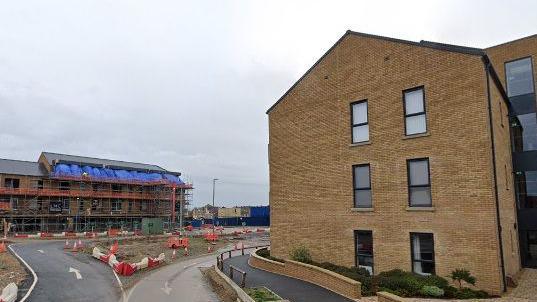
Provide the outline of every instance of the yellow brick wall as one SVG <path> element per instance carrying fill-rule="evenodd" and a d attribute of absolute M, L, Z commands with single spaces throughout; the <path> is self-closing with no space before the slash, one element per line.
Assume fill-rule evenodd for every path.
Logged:
<path fill-rule="evenodd" d="M 314 259 L 349 266 L 355 265 L 353 230 L 373 230 L 375 273 L 395 268 L 411 270 L 410 232 L 434 232 L 436 265 L 436 273 L 444 277 L 456 268 L 466 268 L 476 275 L 479 287 L 497 295 L 502 289 L 492 170 L 491 144 L 488 119 L 486 78 L 483 64 L 480 57 L 358 36 L 348 35 L 269 113 L 270 142 L 269 147 L 271 224 L 271 243 L 274 256 L 286 258 L 294 245 L 305 244 L 310 250 Z M 434 212 L 407 211 L 408 201 L 406 160 L 429 156 Z M 403 90 L 421 85 L 425 87 L 428 136 L 405 139 L 402 94 Z M 371 164 L 373 212 L 353 212 L 352 164 Z M 368 98 L 369 111 L 370 145 L 350 146 L 350 102 Z"/>

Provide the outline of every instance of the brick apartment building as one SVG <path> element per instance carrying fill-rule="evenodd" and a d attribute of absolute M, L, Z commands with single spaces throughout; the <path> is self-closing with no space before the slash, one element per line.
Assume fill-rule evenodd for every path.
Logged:
<path fill-rule="evenodd" d="M 314 259 L 349 266 L 361 265 L 374 273 L 398 268 L 422 274 L 448 275 L 455 268 L 468 268 L 478 279 L 478 287 L 498 295 L 505 289 L 507 278 L 515 278 L 521 267 L 537 267 L 537 130 L 535 88 L 535 59 L 537 55 L 537 36 L 532 36 L 484 49 L 471 48 L 424 41 L 414 42 L 347 31 L 267 112 L 269 119 L 270 202 L 271 210 L 271 249 L 275 257 L 288 257 L 289 249 L 303 243 L 311 252 Z"/>
<path fill-rule="evenodd" d="M 30 232 L 46 232 L 71 231 L 75 232 L 100 231 L 112 228 L 122 228 L 126 230 L 140 229 L 142 218 L 161 218 L 166 223 L 170 223 L 180 212 L 180 206 L 185 207 L 190 201 L 192 185 L 182 181 L 180 177 L 181 173 L 168 171 L 156 165 L 144 164 L 46 152 L 42 152 L 37 162 L 0 159 L 0 221 L 5 219 L 13 225 L 12 231 L 21 233 Z"/>

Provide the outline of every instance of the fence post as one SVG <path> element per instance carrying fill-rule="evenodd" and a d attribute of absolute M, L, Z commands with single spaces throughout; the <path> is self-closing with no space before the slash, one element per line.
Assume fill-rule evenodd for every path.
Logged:
<path fill-rule="evenodd" d="M 242 255 L 244 255 L 244 243 L 242 243 L 242 247 L 241 252 L 242 250 Z"/>
<path fill-rule="evenodd" d="M 233 266 L 230 266 L 230 270 L 229 275 L 230 275 L 230 279 L 233 280 L 233 268 L 234 270 Z"/>
<path fill-rule="evenodd" d="M 231 258 L 231 251 L 228 251 L 228 258 Z"/>
<path fill-rule="evenodd" d="M 246 287 L 245 286 L 246 272 L 244 272 L 242 273 L 241 288 L 242 288 Z"/>

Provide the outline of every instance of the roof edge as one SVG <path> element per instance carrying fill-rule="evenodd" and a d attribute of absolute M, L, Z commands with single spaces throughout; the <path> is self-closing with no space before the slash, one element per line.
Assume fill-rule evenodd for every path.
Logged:
<path fill-rule="evenodd" d="M 498 47 L 504 46 L 509 44 L 518 42 L 522 40 L 533 38 L 537 37 L 537 34 L 532 34 L 534 35 L 531 35 L 519 38 L 506 42 L 505 42 L 495 45 L 485 48 L 485 50 L 486 50 Z"/>
<path fill-rule="evenodd" d="M 62 155 L 71 156 L 82 157 L 97 160 L 106 160 L 119 162 L 129 164 L 136 164 L 143 165 L 154 166 L 159 168 L 165 171 L 169 171 L 168 170 L 163 168 L 158 165 L 138 162 L 126 161 L 122 160 L 110 159 L 94 157 L 80 155 L 76 155 L 63 153 L 52 152 L 44 151 L 40 153 L 43 154 L 43 155 L 47 153 L 49 154 Z"/>
<path fill-rule="evenodd" d="M 317 61 L 281 96 L 266 112 L 267 115 L 303 80 L 340 42 L 348 35 L 352 35 L 398 43 L 434 49 L 442 51 L 454 52 L 469 55 L 481 56 L 485 55 L 485 51 L 483 49 L 457 45 L 434 42 L 422 40 L 418 42 L 383 36 L 347 30 Z"/>

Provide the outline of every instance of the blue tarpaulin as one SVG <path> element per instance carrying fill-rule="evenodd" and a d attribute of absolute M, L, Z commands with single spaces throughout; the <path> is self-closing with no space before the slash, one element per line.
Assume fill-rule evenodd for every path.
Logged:
<path fill-rule="evenodd" d="M 87 166 L 81 166 L 74 164 L 69 165 L 65 164 L 58 164 L 54 166 L 52 174 L 55 177 L 80 177 L 84 176 L 101 180 L 134 181 L 146 182 L 163 181 L 175 184 L 184 184 L 180 177 L 167 173 L 160 174 L 155 172 L 149 173 L 119 169 L 102 168 Z"/>

